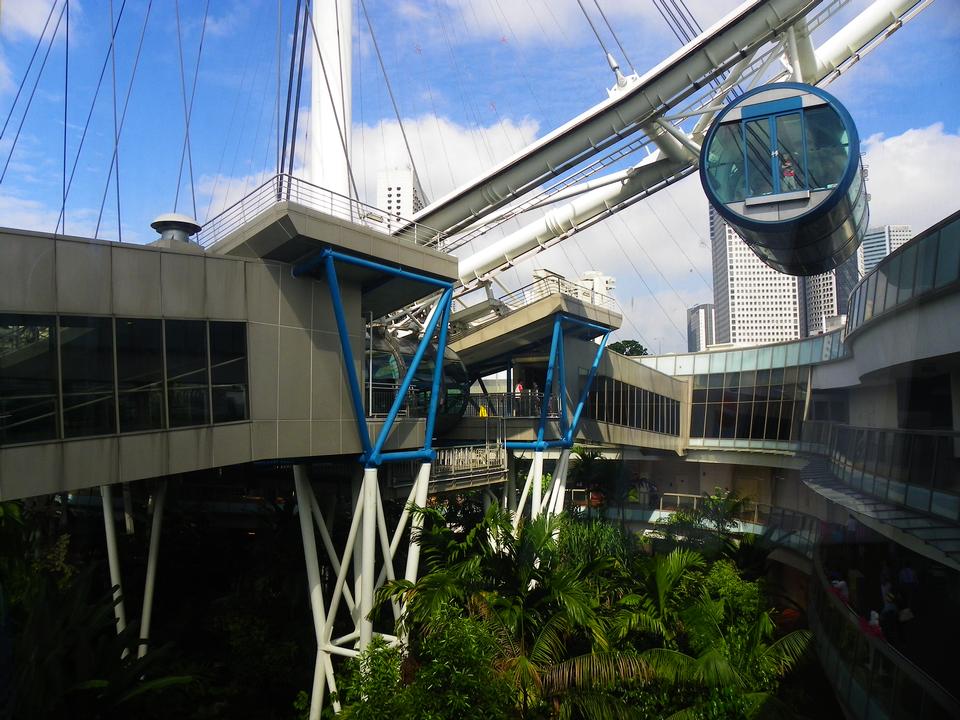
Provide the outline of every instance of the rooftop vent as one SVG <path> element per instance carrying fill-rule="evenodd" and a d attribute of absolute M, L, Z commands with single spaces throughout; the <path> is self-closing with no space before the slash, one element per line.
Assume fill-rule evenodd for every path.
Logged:
<path fill-rule="evenodd" d="M 193 218 L 182 214 L 174 213 L 159 215 L 151 224 L 151 227 L 161 234 L 160 241 L 174 241 L 184 243 L 189 243 L 189 237 L 200 231 L 201 227 Z"/>

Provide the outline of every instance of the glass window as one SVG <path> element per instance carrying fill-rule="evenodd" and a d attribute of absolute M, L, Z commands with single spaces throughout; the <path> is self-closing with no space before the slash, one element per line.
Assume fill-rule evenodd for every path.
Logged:
<path fill-rule="evenodd" d="M 772 368 L 780 368 L 784 367 L 786 360 L 786 345 L 781 344 L 773 347 L 772 350 Z"/>
<path fill-rule="evenodd" d="M 937 241 L 940 233 L 936 233 L 920 242 L 918 250 L 918 257 L 915 290 L 916 295 L 926 292 L 933 288 L 935 275 L 937 267 Z"/>
<path fill-rule="evenodd" d="M 109 318 L 85 317 L 60 317 L 60 347 L 62 380 L 64 437 L 74 437 L 115 433 L 113 334 L 113 320 Z"/>
<path fill-rule="evenodd" d="M 712 374 L 708 376 L 708 383 L 709 387 L 708 394 L 708 401 L 715 402 L 722 400 L 723 392 L 723 374 Z"/>
<path fill-rule="evenodd" d="M 163 360 L 162 327 L 160 320 L 117 318 L 116 323 L 117 368 L 120 432 L 160 429 L 164 426 Z"/>
<path fill-rule="evenodd" d="M 862 314 L 863 322 L 870 320 L 873 316 L 874 312 L 874 300 L 877 278 L 877 273 L 872 273 L 869 278 L 865 286 L 866 287 L 864 307 Z"/>
<path fill-rule="evenodd" d="M 708 438 L 719 438 L 720 425 L 721 403 L 709 403 L 706 407 L 704 432 L 703 437 Z"/>
<path fill-rule="evenodd" d="M 910 299 L 914 293 L 914 278 L 916 269 L 917 253 L 917 245 L 909 246 L 901 253 L 900 285 L 896 301 L 898 304 Z"/>
<path fill-rule="evenodd" d="M 721 125 L 716 132 L 710 146 L 710 155 L 707 168 L 707 175 L 710 187 L 721 203 L 726 204 L 743 200 L 745 196 L 745 187 L 743 151 L 740 123 L 734 122 Z"/>
<path fill-rule="evenodd" d="M 783 193 L 806 189 L 805 172 L 805 166 L 803 156 L 803 139 L 801 115 L 797 112 L 776 117 L 777 156 L 776 160 L 779 168 L 777 191 Z"/>
<path fill-rule="evenodd" d="M 762 347 L 758 349 L 758 354 L 757 369 L 768 369 L 771 367 L 772 353 L 772 349 L 769 347 Z"/>
<path fill-rule="evenodd" d="M 722 373 L 724 370 L 725 359 L 726 353 L 720 352 L 710 353 L 710 373 Z"/>
<path fill-rule="evenodd" d="M 57 439 L 57 356 L 55 319 L 51 316 L 0 314 L 0 445 L 25 442 Z"/>
<path fill-rule="evenodd" d="M 887 276 L 882 266 L 874 271 L 874 275 L 876 279 L 874 296 L 874 300 L 872 308 L 874 317 L 880 314 L 884 311 L 884 302 L 886 294 L 887 282 Z"/>
<path fill-rule="evenodd" d="M 168 388 L 169 423 L 171 427 L 178 427 L 205 424 L 209 422 L 207 347 L 206 323 L 202 321 L 182 320 L 166 320 L 165 331 Z"/>
<path fill-rule="evenodd" d="M 887 262 L 886 267 L 881 269 L 881 273 L 886 272 L 887 280 L 886 296 L 884 304 L 884 310 L 888 310 L 894 307 L 897 303 L 897 299 L 900 281 L 901 259 L 901 255 L 896 255 Z"/>
<path fill-rule="evenodd" d="M 213 422 L 227 422 L 247 419 L 247 374 L 246 351 L 246 324 L 241 322 L 223 322 L 211 321 L 209 325 Z"/>
<path fill-rule="evenodd" d="M 695 355 L 694 360 L 694 374 L 707 374 L 709 371 L 709 357 L 707 353 L 704 353 Z"/>
<path fill-rule="evenodd" d="M 697 403 L 692 406 L 691 415 L 691 428 L 690 433 L 691 437 L 700 438 L 704 437 L 704 426 L 706 407 L 705 403 Z"/>
<path fill-rule="evenodd" d="M 834 187 L 842 177 L 848 161 L 849 140 L 840 117 L 831 107 L 824 105 L 805 110 L 804 117 L 807 152 L 807 177 L 810 189 L 829 189 Z"/>
<path fill-rule="evenodd" d="M 747 121 L 744 125 L 746 149 L 747 184 L 747 197 L 753 197 L 771 194 L 774 190 L 772 168 L 770 126 L 770 118 L 764 117 L 759 119 Z"/>
<path fill-rule="evenodd" d="M 960 222 L 955 222 L 943 228 L 939 234 L 939 247 L 935 281 L 935 287 L 941 287 L 949 283 L 956 281 L 960 272 Z"/>

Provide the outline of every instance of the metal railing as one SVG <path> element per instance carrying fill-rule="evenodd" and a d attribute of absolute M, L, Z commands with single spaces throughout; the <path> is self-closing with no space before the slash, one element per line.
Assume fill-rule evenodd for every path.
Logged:
<path fill-rule="evenodd" d="M 530 390 L 517 393 L 504 393 L 472 394 L 464 415 L 466 417 L 490 417 L 505 418 L 509 417 L 526 418 L 539 418 L 541 411 L 543 397 L 542 393 Z M 555 395 L 551 395 L 548 400 L 547 418 L 559 418 L 559 401 Z"/>
<path fill-rule="evenodd" d="M 377 418 L 386 417 L 394 402 L 399 389 L 399 383 L 388 383 L 368 382 L 364 384 L 363 397 L 366 407 L 366 417 L 371 418 Z M 420 417 L 424 415 L 426 409 L 418 399 L 418 393 L 412 386 L 401 404 L 398 417 Z"/>
<path fill-rule="evenodd" d="M 489 443 L 491 444 L 436 448 L 436 456 L 431 469 L 431 480 L 440 480 L 454 477 L 462 478 L 506 472 L 507 466 L 506 451 L 502 443 Z"/>
<path fill-rule="evenodd" d="M 562 294 L 590 304 L 610 309 L 619 312 L 619 306 L 613 298 L 593 291 L 563 277 L 552 275 L 537 280 L 499 298 L 499 301 L 512 310 L 519 309 L 554 294 Z"/>
<path fill-rule="evenodd" d="M 416 244 L 443 250 L 446 238 L 444 233 L 327 189 L 287 174 L 278 174 L 269 179 L 235 203 L 205 223 L 196 240 L 200 246 L 206 248 L 217 242 L 280 202 L 290 202 Z"/>
<path fill-rule="evenodd" d="M 801 450 L 825 457 L 831 474 L 852 488 L 889 502 L 960 522 L 960 432 L 915 431 L 858 427 L 823 421 L 808 421 L 804 423 Z"/>

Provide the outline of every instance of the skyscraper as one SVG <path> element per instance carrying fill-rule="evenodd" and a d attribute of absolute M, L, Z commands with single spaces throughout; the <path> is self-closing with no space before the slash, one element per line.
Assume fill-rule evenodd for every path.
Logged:
<path fill-rule="evenodd" d="M 805 320 L 804 335 L 818 334 L 830 329 L 839 324 L 839 318 L 847 313 L 848 298 L 859 278 L 858 271 L 858 257 L 852 256 L 835 269 L 826 273 L 802 279 L 803 292 L 805 307 Z"/>
<path fill-rule="evenodd" d="M 710 215 L 717 343 L 750 344 L 776 342 L 799 338 L 805 325 L 802 284 L 799 278 L 782 274 L 765 265 L 749 248 L 736 232 L 711 208 Z"/>
<path fill-rule="evenodd" d="M 881 259 L 895 250 L 912 238 L 913 233 L 910 225 L 886 225 L 868 229 L 864 239 L 857 252 L 859 276 L 862 277 L 873 269 Z"/>
<path fill-rule="evenodd" d="M 715 306 L 711 304 L 700 304 L 688 309 L 688 317 L 687 348 L 688 352 L 697 352 L 705 349 L 716 342 L 715 327 Z"/>

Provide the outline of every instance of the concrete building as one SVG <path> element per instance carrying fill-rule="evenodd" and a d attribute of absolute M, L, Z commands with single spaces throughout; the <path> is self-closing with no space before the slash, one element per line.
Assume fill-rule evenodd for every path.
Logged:
<path fill-rule="evenodd" d="M 705 350 L 708 346 L 716 343 L 715 324 L 715 306 L 711 304 L 700 304 L 688 309 L 688 315 L 687 348 L 688 352 L 694 352 Z"/>
<path fill-rule="evenodd" d="M 911 239 L 913 233 L 910 225 L 887 225 L 878 227 L 870 228 L 867 232 L 861 245 L 857 252 L 859 276 L 861 277 L 873 270 L 882 259 Z"/>
<path fill-rule="evenodd" d="M 717 343 L 748 344 L 779 342 L 800 338 L 805 325 L 802 282 L 799 278 L 779 273 L 762 262 L 739 236 L 715 211 L 710 209 L 710 227 L 712 247 L 713 280 Z"/>
<path fill-rule="evenodd" d="M 857 255 L 854 255 L 835 269 L 820 275 L 804 278 L 801 284 L 804 290 L 805 316 L 804 336 L 820 334 L 843 324 L 847 313 L 849 296 L 859 280 Z"/>

